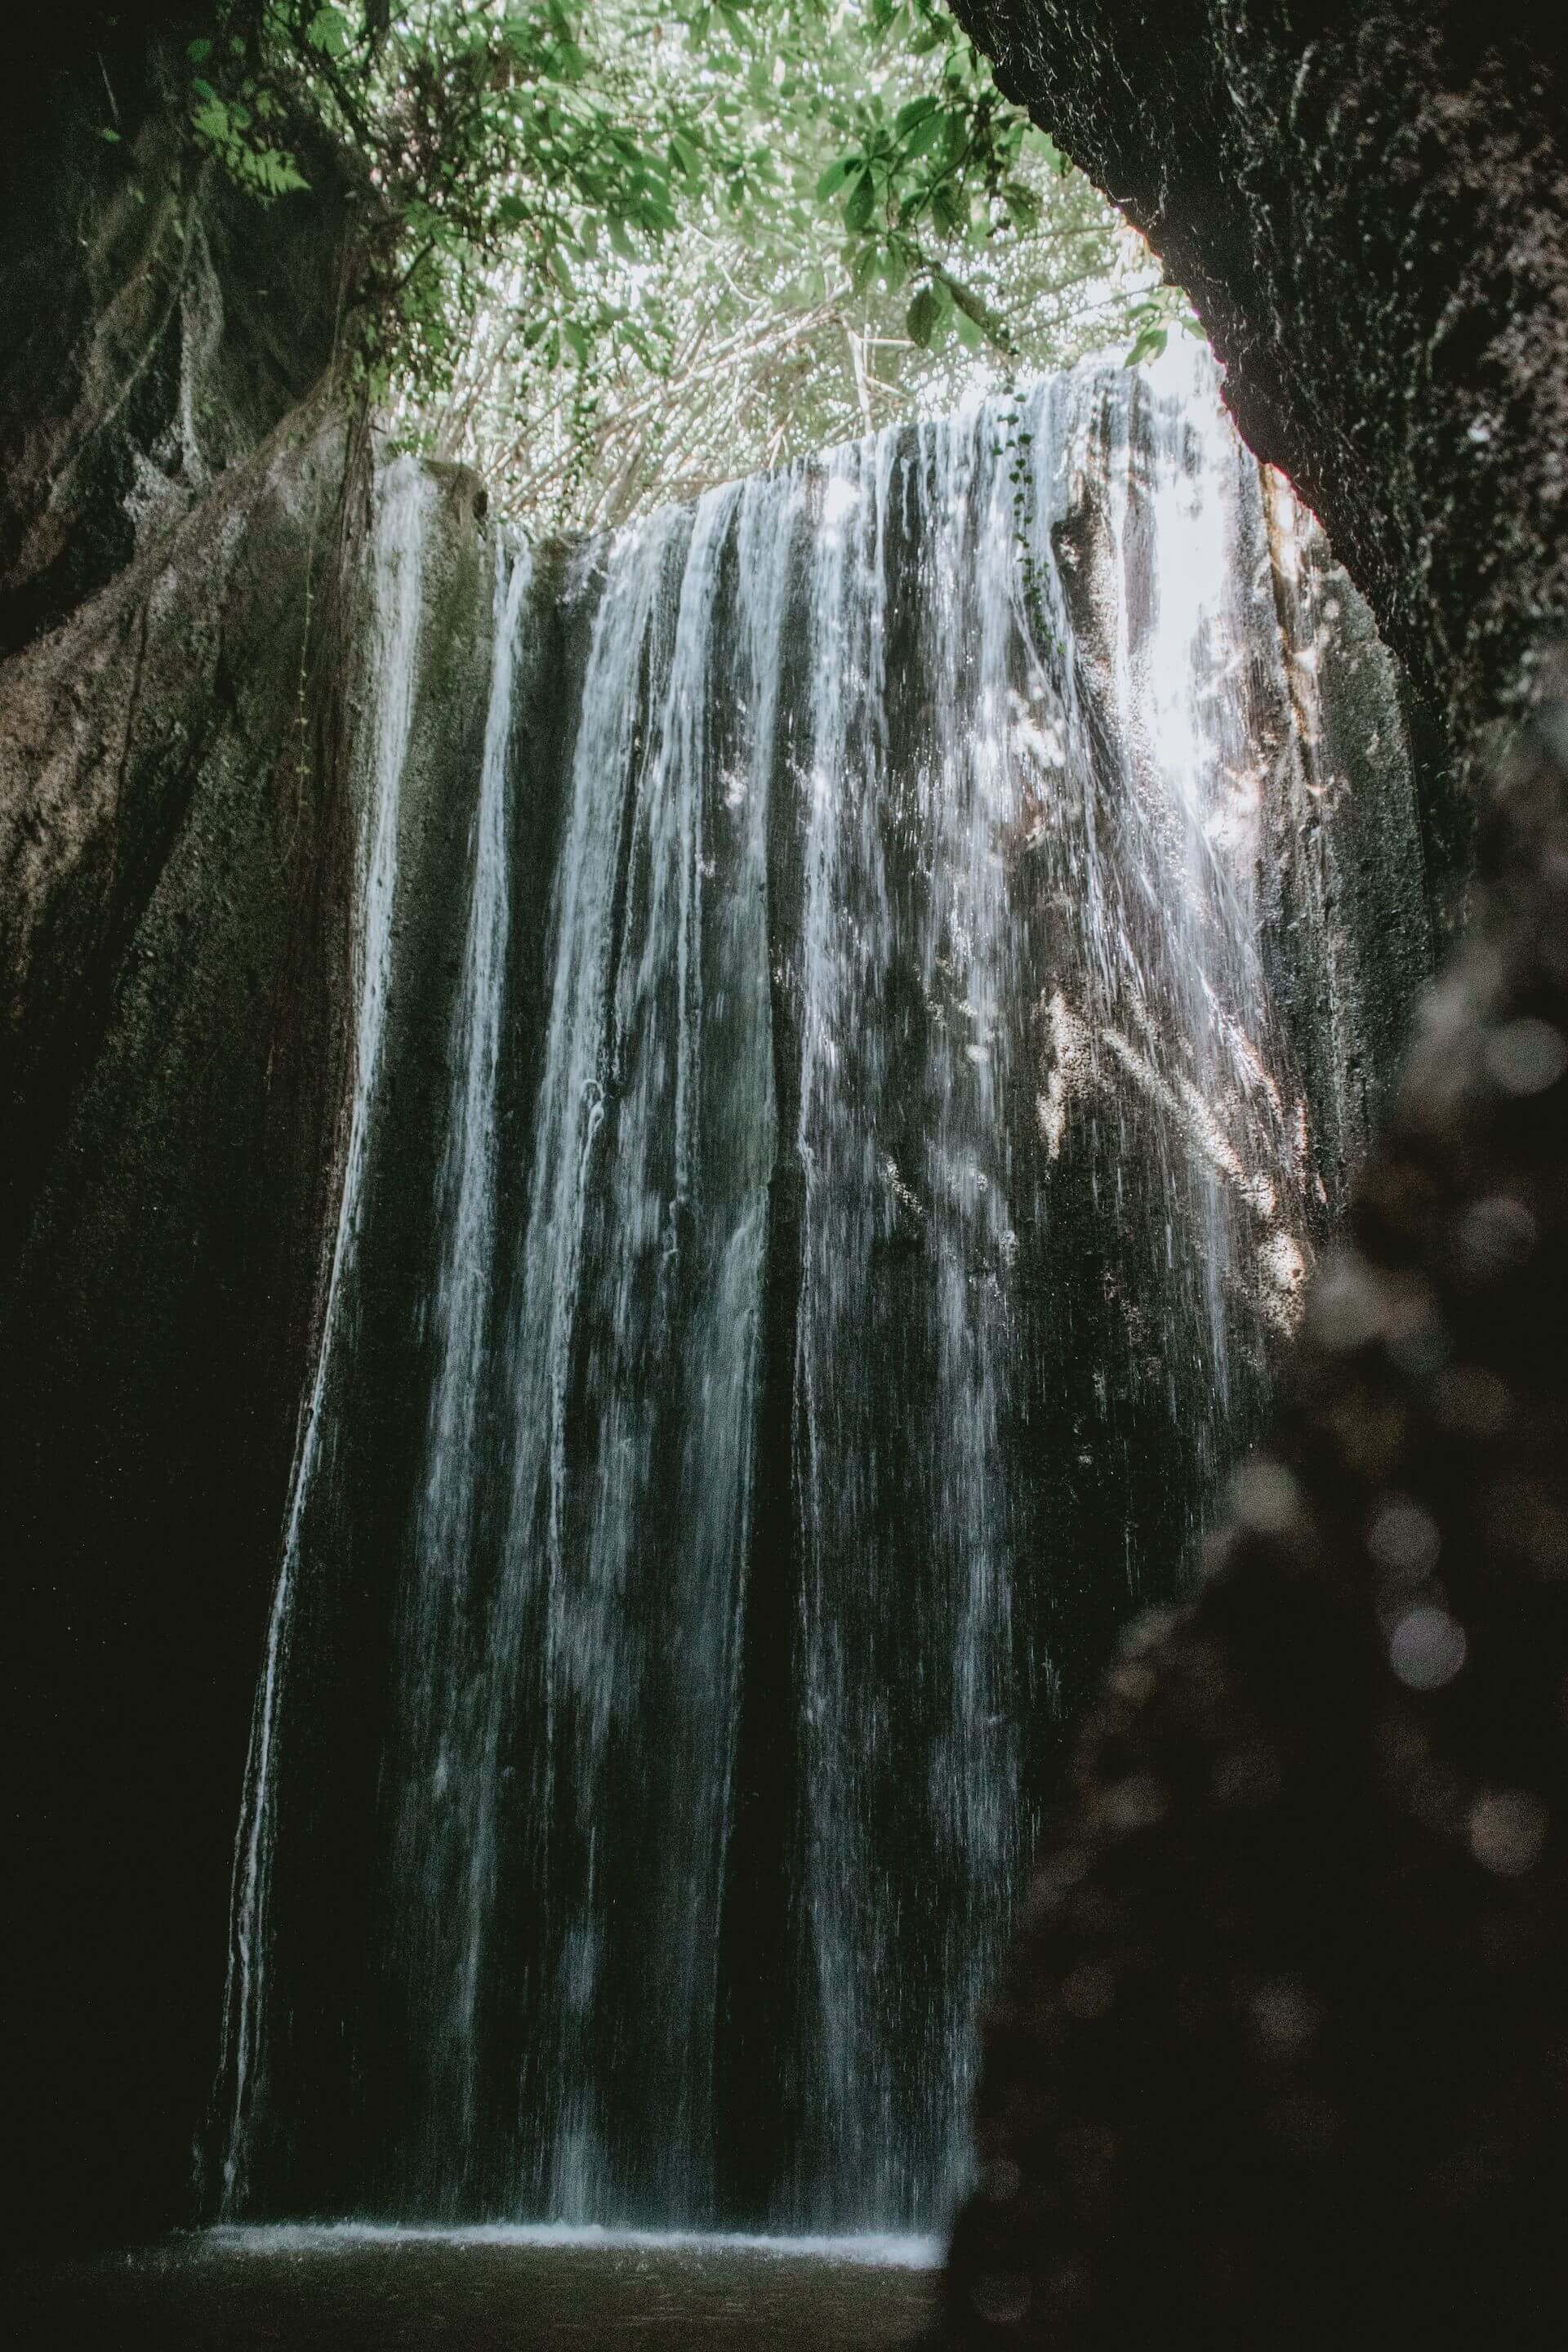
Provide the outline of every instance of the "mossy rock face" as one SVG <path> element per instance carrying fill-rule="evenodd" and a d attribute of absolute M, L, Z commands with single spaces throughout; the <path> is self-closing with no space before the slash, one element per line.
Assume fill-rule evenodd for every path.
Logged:
<path fill-rule="evenodd" d="M 310 191 L 272 205 L 258 203 L 193 148 L 180 119 L 180 47 L 136 38 L 129 12 L 113 27 L 83 38 L 17 123 L 0 166 L 8 231 L 0 265 L 0 656 L 17 649 L 62 622 L 191 511 L 222 474 L 254 451 L 328 372 L 339 339 L 354 240 L 355 205 L 342 160 L 302 123 L 284 127 L 309 168 Z M 107 142 L 110 109 L 122 131 Z"/>
<path fill-rule="evenodd" d="M 1439 918 L 1452 924 L 1468 865 L 1470 818 L 1454 773 L 1466 773 L 1484 727 L 1519 694 L 1528 656 L 1568 617 L 1568 110 L 1561 36 L 1542 33 L 1537 12 L 1379 5 L 1262 8 L 1199 0 L 1139 10 L 1112 0 L 958 0 L 957 13 L 996 64 L 998 78 L 1147 234 L 1172 278 L 1189 289 L 1226 372 L 1226 396 L 1254 451 L 1285 471 L 1324 523 L 1335 551 L 1371 604 L 1383 638 L 1405 665 L 1429 740 L 1424 798 L 1426 861 Z"/>
<path fill-rule="evenodd" d="M 11 1667 L 23 1738 L 17 1809 L 28 1830 L 15 1881 L 19 1909 L 37 1921 L 20 2093 L 43 2212 L 106 2233 L 164 2225 L 191 2210 L 190 2153 L 210 2085 L 234 1832 L 254 1682 L 337 1203 L 354 1034 L 353 909 L 367 768 L 358 752 L 369 589 L 369 472 L 341 422 L 305 415 L 222 475 L 200 504 L 62 625 L 0 666 L 0 1100 L 8 1139 L 0 1234 L 0 1412 L 8 1433 L 7 1546 L 23 1624 Z M 447 865 L 461 870 L 482 730 L 490 560 L 470 477 L 448 470 L 432 508 L 416 730 L 405 779 L 403 853 L 440 945 L 421 945 L 424 992 L 405 1017 L 443 1037 L 450 996 Z M 416 1083 L 403 1103 L 410 1193 L 428 1176 L 430 1108 Z"/>
<path fill-rule="evenodd" d="M 331 520 L 343 467 L 341 433 L 254 465 L 65 627 L 1 668 L 0 828 L 7 903 L 3 1084 L 10 1134 L 0 1336 L 0 1399 L 15 1447 L 9 1528 L 27 1631 L 16 1682 L 27 1720 L 26 1807 L 41 1842 L 19 1874 L 25 1901 L 53 1917 L 37 1950 L 39 2035 L 23 2074 L 46 2203 L 64 2202 L 74 2141 L 106 2217 L 176 2211 L 181 2143 L 199 2113 L 205 1979 L 222 1960 L 224 1871 L 258 1635 L 313 1317 L 318 1233 L 330 1203 L 337 1108 L 348 1076 L 351 812 L 337 803 L 314 752 L 300 760 L 300 680 L 312 519 Z M 114 1969 L 102 1968 L 103 1904 L 121 1916 Z"/>
<path fill-rule="evenodd" d="M 213 1970 L 221 1974 L 234 1796 L 301 1381 L 310 1356 L 352 1037 L 350 909 L 357 810 L 342 758 L 342 655 L 361 624 L 352 559 L 364 534 L 363 463 L 350 467 L 344 425 L 307 396 L 329 366 L 342 278 L 346 189 L 330 157 L 313 157 L 310 197 L 264 211 L 198 159 L 180 133 L 170 74 L 188 12 L 136 2 L 108 16 L 64 1 L 19 15 L 0 152 L 7 235 L 0 261 L 0 1414 L 6 1431 L 5 1553 L 20 1604 L 8 1688 L 18 1757 L 14 1899 L 30 1931 L 16 2094 L 31 2168 L 25 2224 L 105 2232 L 185 2210 L 189 2146 L 209 2072 Z"/>

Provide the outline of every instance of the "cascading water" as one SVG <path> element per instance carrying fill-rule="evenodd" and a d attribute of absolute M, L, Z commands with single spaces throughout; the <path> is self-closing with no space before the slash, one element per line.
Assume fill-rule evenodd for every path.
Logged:
<path fill-rule="evenodd" d="M 881 2229 L 936 2221 L 961 2171 L 975 2014 L 991 1982 L 1064 1708 L 1133 1602 L 1178 1589 L 1217 1475 L 1256 1423 L 1271 1329 L 1289 1323 L 1314 1233 L 1365 1126 L 1349 1047 L 1372 966 L 1336 909 L 1340 801 L 1329 672 L 1353 669 L 1392 742 L 1400 717 L 1376 645 L 1340 652 L 1310 521 L 1267 489 L 1220 413 L 1205 367 L 1086 371 L 711 494 L 574 553 L 557 578 L 503 543 L 493 557 L 493 650 L 475 802 L 453 833 L 467 944 L 427 1045 L 448 1108 L 439 1159 L 384 1181 L 422 1198 L 417 1288 L 382 1297 L 361 1366 L 338 1302 L 376 1247 L 357 1235 L 384 996 L 398 972 L 373 886 L 357 1093 L 317 1390 L 308 1408 L 241 1820 L 224 2087 L 228 2210 L 302 2206 L 449 2217 Z M 374 1388 L 417 1400 L 417 1458 L 340 1650 L 381 1661 L 363 1734 L 381 1763 L 344 1762 L 352 1680 L 331 1659 L 289 1665 L 292 1594 L 344 1576 L 352 1505 L 314 1515 L 308 1494 L 376 1478 Z M 380 540 L 377 839 L 395 836 L 402 614 L 416 556 L 391 560 L 388 517 L 416 508 L 409 472 L 387 478 Z M 313 1922 L 309 1839 L 365 1858 L 352 1935 Z M 1405 887 L 1415 853 L 1407 774 L 1394 772 L 1359 826 Z M 287 1937 L 268 1915 L 280 1772 L 310 1794 L 297 1802 Z M 276 2004 L 310 2021 L 262 2069 L 265 2021 Z M 1331 969 L 1333 1003 L 1280 984 Z M 1310 859 L 1280 845 L 1315 811 Z"/>
<path fill-rule="evenodd" d="M 481 1479 L 482 1380 L 500 1249 L 496 1124 L 505 972 L 510 925 L 509 766 L 517 645 L 533 569 L 527 551 L 498 542 L 495 567 L 495 641 L 473 845 L 473 882 L 463 978 L 452 1045 L 452 1096 L 439 1208 L 442 1252 L 433 1302 L 437 1352 L 423 1470 L 404 1600 L 402 1707 L 396 1733 L 399 1877 L 407 1889 L 407 1915 L 395 1958 L 407 1975 L 416 2111 L 426 2117 L 458 2117 L 466 2139 L 476 2121 L 477 1936 L 484 1897 L 484 1850 L 461 1830 L 463 1790 L 453 1777 L 472 1760 L 474 1715 L 483 1703 L 485 1663 L 473 1648 L 468 1570 L 475 1555 Z"/>

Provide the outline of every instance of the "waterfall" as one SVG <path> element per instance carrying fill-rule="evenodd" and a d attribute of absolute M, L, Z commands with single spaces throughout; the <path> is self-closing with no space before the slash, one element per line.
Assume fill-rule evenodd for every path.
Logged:
<path fill-rule="evenodd" d="M 451 1045 L 452 1086 L 438 1217 L 442 1251 L 434 1299 L 436 1360 L 402 1632 L 402 1719 L 398 1727 L 399 1873 L 408 1891 L 407 1922 L 396 1958 L 410 1978 L 411 2043 L 423 2092 L 414 2102 L 425 2116 L 450 2115 L 463 2142 L 474 2132 L 479 1905 L 475 1843 L 465 1832 L 460 1777 L 473 1765 L 473 1725 L 483 1702 L 485 1660 L 473 1650 L 470 1592 L 480 1479 L 482 1387 L 500 1241 L 496 1136 L 504 982 L 510 925 L 509 761 L 518 645 L 533 574 L 531 552 L 498 538 L 495 552 L 494 653 L 472 845 L 473 885 L 462 979 Z"/>
<path fill-rule="evenodd" d="M 419 595 L 418 474 L 385 477 L 377 532 L 374 812 L 356 1087 L 321 1350 L 302 1429 L 242 1806 L 224 2063 L 226 2209 L 298 2210 L 300 2145 L 342 2106 L 313 2192 L 343 2211 L 808 2230 L 931 2227 L 961 2185 L 975 2033 L 1070 1710 L 1132 1606 L 1181 1590 L 1219 1477 L 1258 1423 L 1269 1360 L 1369 1113 L 1355 1056 L 1379 981 L 1373 885 L 1409 895 L 1415 831 L 1403 752 L 1351 806 L 1347 709 L 1403 743 L 1394 679 L 1304 511 L 1262 480 L 1220 410 L 1205 358 L 1142 372 L 1093 367 L 721 490 L 547 561 L 493 533 L 489 695 L 468 809 L 451 812 L 438 905 L 461 908 L 447 988 L 419 1027 L 415 952 L 388 930 Z M 375 1768 L 353 1764 L 331 1658 L 277 1736 L 300 1580 L 346 1576 L 351 1533 L 306 1541 L 309 1495 L 341 1423 L 364 1492 L 393 1493 L 341 1651 L 376 1656 Z M 310 1960 L 310 2033 L 263 2069 L 268 2005 L 295 1995 L 265 1969 L 279 1775 L 300 1788 L 291 1914 L 309 1925 L 312 1822 L 365 1859 L 358 1929 Z M 416 1245 L 403 1298 L 382 1278 L 375 1347 L 346 1383 L 338 1333 L 379 1244 L 359 1230 L 367 1151 Z M 439 1072 L 440 1150 L 369 1143 L 387 993 L 403 987 L 410 1087 Z M 413 1467 L 377 1451 L 376 1384 L 416 1402 Z"/>

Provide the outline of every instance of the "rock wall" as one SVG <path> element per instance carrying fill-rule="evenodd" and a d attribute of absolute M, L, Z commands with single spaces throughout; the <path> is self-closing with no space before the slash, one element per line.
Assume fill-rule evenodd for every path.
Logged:
<path fill-rule="evenodd" d="M 327 373 L 336 349 L 363 191 L 351 186 L 340 161 L 303 122 L 285 126 L 311 184 L 308 199 L 260 205 L 191 148 L 167 96 L 179 55 L 137 32 L 133 9 L 114 27 L 84 27 L 67 51 L 75 66 L 37 85 L 37 103 L 6 142 L 0 181 L 8 231 L 0 265 L 0 656 L 15 650 L 66 617 L 194 508 L 222 472 L 252 451 Z"/>
<path fill-rule="evenodd" d="M 0 257 L 0 1393 L 7 1562 L 16 1602 L 7 1684 L 15 1823 L 7 1867 L 18 1921 L 14 2102 L 28 2162 L 21 2229 L 112 2231 L 169 2206 L 195 2113 L 176 2083 L 197 2052 L 191 1986 L 169 1969 L 159 1909 L 222 1941 L 222 1810 L 211 1775 L 234 1739 L 311 1319 L 316 1244 L 343 1070 L 347 831 L 330 788 L 307 653 L 308 582 L 331 574 L 345 454 L 342 432 L 284 435 L 254 454 L 327 359 L 310 320 L 280 371 L 258 365 L 217 278 L 245 242 L 234 205 L 204 188 L 156 117 L 157 65 L 134 6 L 110 27 L 68 4 L 19 12 L 5 110 L 5 251 Z M 121 143 L 98 137 L 112 106 Z"/>
<path fill-rule="evenodd" d="M 1211 328 L 1242 429 L 1318 509 L 1484 808 L 1470 944 L 1432 1000 L 1390 1131 L 1357 1192 L 1346 1244 L 1319 1281 L 1272 1443 L 1241 1476 L 1197 1603 L 1134 1633 L 1090 1713 L 1040 1848 L 1025 1928 L 989 2020 L 978 2120 L 980 2185 L 955 2229 L 942 2341 L 956 2346 L 1542 2344 L 1562 2334 L 1563 1885 L 1564 1308 L 1568 688 L 1550 640 L 1563 624 L 1567 247 L 1561 38 L 1531 46 L 1524 11 L 1258 8 L 1215 0 L 1158 10 L 963 5 L 1015 93 L 1143 225 Z M 1454 912 L 1467 803 L 1429 771 L 1426 840 L 1439 917 Z M 1491 724 L 1533 696 L 1536 709 L 1502 757 Z"/>
<path fill-rule="evenodd" d="M 1226 399 L 1254 451 L 1284 471 L 1314 509 L 1413 682 L 1428 741 L 1426 828 L 1436 909 L 1452 919 L 1463 877 L 1468 804 L 1447 776 L 1449 755 L 1469 761 L 1480 730 L 1516 694 L 1529 651 L 1568 614 L 1568 257 L 1561 227 L 1568 208 L 1563 34 L 1542 13 L 1510 1 L 1483 14 L 1451 5 L 1253 5 L 1253 0 L 1176 0 L 1152 10 L 1108 0 L 958 0 L 957 12 L 995 62 L 998 78 L 1147 234 L 1173 279 L 1189 289 L 1226 373 Z"/>
<path fill-rule="evenodd" d="M 318 1229 L 328 1199 L 347 1046 L 349 828 L 300 706 L 312 526 L 331 520 L 342 478 L 342 436 L 329 434 L 260 458 L 105 596 L 0 670 L 6 981 L 7 1245 L 0 1321 L 11 1559 L 23 1606 L 12 1717 L 20 1737 L 18 1904 L 32 1927 L 22 2100 L 41 2204 L 107 2230 L 168 2210 L 200 2105 L 196 1974 L 222 1962 L 226 1859 L 257 1634 L 313 1318 Z"/>
<path fill-rule="evenodd" d="M 211 2084 L 214 1983 L 221 1981 L 236 1795 L 300 1403 L 317 1331 L 353 1066 L 353 912 L 363 796 L 352 752 L 364 605 L 371 449 L 319 384 L 331 360 L 349 198 L 330 157 L 312 158 L 310 198 L 260 210 L 172 139 L 143 11 L 127 7 L 115 25 L 33 26 L 39 74 L 4 155 L 9 236 L 0 268 L 0 1428 L 4 1428 L 5 1552 L 16 1603 L 7 1680 L 15 1835 L 8 1874 L 21 1937 L 15 2106 L 29 2167 L 21 2227 L 110 2236 L 162 2225 L 189 2206 L 191 2148 Z M 430 565 L 432 646 L 481 555 L 475 483 L 442 478 Z M 424 759 L 463 758 L 461 657 L 447 646 Z M 111 104 L 122 141 L 97 136 Z"/>

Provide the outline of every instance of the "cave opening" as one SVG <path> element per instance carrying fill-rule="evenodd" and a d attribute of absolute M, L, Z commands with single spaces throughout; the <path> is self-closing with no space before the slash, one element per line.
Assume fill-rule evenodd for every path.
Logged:
<path fill-rule="evenodd" d="M 60 322 L 7 359 L 0 805 L 6 865 L 3 1381 L 21 1612 L 18 1906 L 37 1927 L 18 2071 L 43 2240 L 143 2238 L 198 2211 L 211 2230 L 77 2284 L 136 2326 L 383 2336 L 402 2298 L 429 2327 L 483 2328 L 522 2279 L 535 2336 L 755 2321 L 759 2340 L 885 2341 L 929 2315 L 922 2273 L 958 2202 L 943 2341 L 1068 2341 L 1181 2307 L 1274 2318 L 1322 2248 L 1286 2334 L 1324 2312 L 1503 2308 L 1525 2342 L 1548 2250 L 1560 1690 L 1560 961 L 1552 944 L 1561 737 L 1546 639 L 1560 622 L 1557 82 L 1524 40 L 1380 10 L 1313 31 L 1184 5 L 1163 26 L 1038 4 L 963 14 L 1192 286 L 1227 370 L 1184 343 L 994 391 L 948 416 L 877 428 L 873 326 L 846 341 L 864 436 L 643 508 L 628 448 L 606 457 L 589 530 L 520 533 L 469 467 L 370 437 L 303 371 L 340 331 L 321 238 L 236 197 L 159 117 L 122 184 L 137 37 L 126 18 L 91 58 L 93 168 L 5 283 Z M 1470 885 L 1481 936 L 1436 1009 L 1382 1158 L 1413 1005 Z M 936 278 L 884 290 L 921 323 L 984 322 Z M 973 2141 L 977 2019 L 1012 1948 Z M 1295 1340 L 1313 1262 L 1337 1236 L 1338 1269 Z M 1170 170 L 1163 106 L 1199 126 Z M 1465 780 L 1488 804 L 1476 886 Z M 1182 2163 L 1138 2153 L 1157 2113 Z M 857 208 L 870 150 L 830 190 Z M 266 323 L 284 286 L 299 352 Z"/>

